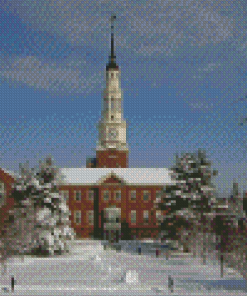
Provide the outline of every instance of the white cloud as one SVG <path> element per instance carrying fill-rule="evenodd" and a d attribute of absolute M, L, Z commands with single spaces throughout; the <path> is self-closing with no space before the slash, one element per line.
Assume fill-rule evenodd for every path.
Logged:
<path fill-rule="evenodd" d="M 208 6 L 204 5 L 206 0 L 200 0 L 194 1 L 190 0 L 138 1 L 121 1 L 119 4 L 111 0 L 107 1 L 79 0 L 70 1 L 64 0 L 22 0 L 20 5 L 20 0 L 6 0 L 3 5 L 4 9 L 14 11 L 30 26 L 37 29 L 59 34 L 63 36 L 74 45 L 82 44 L 90 42 L 97 43 L 106 44 L 108 41 L 107 37 L 110 31 L 109 16 L 113 11 L 118 15 L 117 28 L 119 39 L 117 46 L 126 46 L 120 40 L 127 38 L 128 42 L 132 43 L 133 47 L 138 48 L 142 44 L 145 55 L 147 51 L 153 52 L 158 44 L 159 51 L 167 52 L 167 47 L 172 49 L 183 44 L 184 39 L 200 46 L 209 43 L 215 43 L 223 41 L 232 36 L 234 25 L 231 18 L 219 14 L 216 9 L 212 10 L 211 2 L 207 0 Z M 138 53 L 143 53 L 139 49 Z M 147 47 L 151 47 L 148 51 Z"/>
<path fill-rule="evenodd" d="M 80 93 L 87 93 L 91 91 L 102 83 L 104 77 L 103 72 L 99 72 L 88 77 L 83 77 L 80 67 L 80 64 L 84 64 L 84 62 L 79 63 L 74 61 L 70 61 L 62 66 L 54 63 L 47 63 L 38 59 L 33 56 L 23 57 L 17 58 L 0 72 L 1 76 L 9 80 L 21 82 L 31 86 L 48 90 L 54 91 Z"/>
<path fill-rule="evenodd" d="M 147 57 L 164 56 L 173 56 L 175 51 L 187 43 L 194 45 L 202 45 L 224 41 L 231 36 L 234 29 L 234 24 L 231 18 L 218 14 L 216 7 L 213 11 L 211 1 L 203 0 L 175 0 L 137 1 L 127 0 L 118 2 L 111 0 L 75 0 L 71 1 L 63 0 L 11 0 L 5 0 L 2 4 L 4 9 L 13 12 L 19 16 L 25 24 L 35 30 L 46 31 L 54 36 L 59 35 L 63 37 L 65 42 L 72 46 L 82 48 L 86 45 L 91 48 L 95 48 L 95 52 L 103 48 L 107 53 L 110 45 L 110 28 L 109 17 L 113 11 L 117 15 L 116 26 L 116 45 L 118 54 L 120 50 L 127 55 L 133 51 L 141 56 Z M 79 66 L 80 57 L 73 60 L 72 65 L 65 61 L 63 65 L 54 64 L 47 60 L 41 60 L 37 57 L 18 57 L 15 62 L 11 63 L 9 68 L 4 64 L 0 74 L 7 79 L 19 81 L 41 88 L 83 93 L 97 87 L 103 80 L 103 71 L 93 75 L 89 74 L 90 70 Z M 207 69 L 200 72 L 199 74 L 215 69 L 212 63 Z M 193 78 L 204 78 L 196 73 Z M 162 80 L 162 73 L 159 80 Z M 208 6 L 204 5 L 207 1 Z"/>

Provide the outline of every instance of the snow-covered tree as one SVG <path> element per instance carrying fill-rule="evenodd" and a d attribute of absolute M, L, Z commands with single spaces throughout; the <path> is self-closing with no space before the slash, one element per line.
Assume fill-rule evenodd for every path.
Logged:
<path fill-rule="evenodd" d="M 202 219 L 202 214 L 210 211 L 215 202 L 215 197 L 214 193 L 215 189 L 211 182 L 211 177 L 217 173 L 216 171 L 211 171 L 210 167 L 210 163 L 206 158 L 205 152 L 199 149 L 197 153 L 185 153 L 179 158 L 176 154 L 176 165 L 171 169 L 173 173 L 172 178 L 176 184 L 171 186 L 165 186 L 163 190 L 162 198 L 156 201 L 156 207 L 159 209 L 167 212 L 161 220 L 161 230 L 166 231 L 167 238 L 176 238 L 177 231 L 183 226 L 187 227 L 192 223 L 193 219 L 198 225 Z"/>
<path fill-rule="evenodd" d="M 9 254 L 48 254 L 46 255 L 59 254 L 69 251 L 66 241 L 74 238 L 74 231 L 70 226 L 70 222 L 69 218 L 70 212 L 65 199 L 59 192 L 58 188 L 62 177 L 59 173 L 59 169 L 54 168 L 52 160 L 49 156 L 44 162 L 41 162 L 37 170 L 22 166 L 20 168 L 20 175 L 13 185 L 12 193 L 15 203 L 15 205 L 9 216 L 9 221 L 6 223 L 2 240 L 2 245 Z"/>

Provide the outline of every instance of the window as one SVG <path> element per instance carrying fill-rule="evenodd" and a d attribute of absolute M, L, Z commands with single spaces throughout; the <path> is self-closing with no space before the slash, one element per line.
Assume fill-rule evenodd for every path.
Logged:
<path fill-rule="evenodd" d="M 114 100 L 115 99 L 111 98 L 111 109 L 114 109 Z"/>
<path fill-rule="evenodd" d="M 113 114 L 111 117 L 111 120 L 115 119 L 114 118 Z"/>
<path fill-rule="evenodd" d="M 109 199 L 109 191 L 104 191 L 103 195 L 104 201 L 108 201 Z"/>
<path fill-rule="evenodd" d="M 5 184 L 2 182 L 0 182 L 0 207 L 4 205 L 5 203 L 5 196 L 6 198 L 5 191 Z"/>
<path fill-rule="evenodd" d="M 76 220 L 74 220 L 76 224 L 81 224 L 81 211 L 75 211 L 74 213 L 75 213 L 74 219 Z"/>
<path fill-rule="evenodd" d="M 60 194 L 62 197 L 63 198 L 67 201 L 69 200 L 69 191 L 67 190 L 62 190 L 61 189 Z"/>
<path fill-rule="evenodd" d="M 160 190 L 158 191 L 156 191 L 156 199 L 160 199 L 162 195 L 162 191 Z"/>
<path fill-rule="evenodd" d="M 90 225 L 94 225 L 94 212 L 95 211 L 91 210 L 89 211 L 88 212 L 88 224 Z"/>
<path fill-rule="evenodd" d="M 77 201 L 81 201 L 81 192 L 79 191 L 75 191 L 75 200 Z"/>
<path fill-rule="evenodd" d="M 136 224 L 136 210 L 131 210 L 131 224 Z"/>
<path fill-rule="evenodd" d="M 149 213 L 146 209 L 144 212 L 143 210 L 143 222 L 146 224 L 150 223 L 149 222 Z"/>
<path fill-rule="evenodd" d="M 121 201 L 121 191 L 116 191 L 115 193 L 115 197 L 116 201 Z"/>
<path fill-rule="evenodd" d="M 143 194 L 143 201 L 148 201 L 150 196 L 150 192 L 148 191 L 144 191 Z"/>
<path fill-rule="evenodd" d="M 156 210 L 156 222 L 159 222 L 161 219 L 161 210 Z"/>
<path fill-rule="evenodd" d="M 88 193 L 88 200 L 93 201 L 94 199 L 94 190 L 89 190 Z"/>
<path fill-rule="evenodd" d="M 111 73 L 111 77 L 113 78 L 114 77 L 114 73 Z"/>
<path fill-rule="evenodd" d="M 136 191 L 134 190 L 133 189 L 130 193 L 130 198 L 132 201 L 136 201 Z"/>

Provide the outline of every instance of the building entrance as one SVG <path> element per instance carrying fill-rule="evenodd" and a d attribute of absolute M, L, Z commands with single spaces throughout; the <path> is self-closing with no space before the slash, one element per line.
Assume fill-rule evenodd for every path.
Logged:
<path fill-rule="evenodd" d="M 117 242 L 121 239 L 121 208 L 117 208 L 115 204 L 114 206 L 109 207 L 104 210 L 105 221 L 104 222 L 104 240 L 107 240 L 112 243 Z"/>

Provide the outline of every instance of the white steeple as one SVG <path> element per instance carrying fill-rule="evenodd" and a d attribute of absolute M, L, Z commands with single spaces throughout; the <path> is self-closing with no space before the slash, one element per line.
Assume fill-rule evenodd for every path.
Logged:
<path fill-rule="evenodd" d="M 123 118 L 122 101 L 122 94 L 120 82 L 120 72 L 119 68 L 116 63 L 114 53 L 114 43 L 113 20 L 117 17 L 113 16 L 111 18 L 111 54 L 109 62 L 106 67 L 106 87 L 103 93 L 102 115 L 100 121 L 98 125 L 99 135 L 99 139 L 96 150 L 104 150 L 111 149 L 124 150 L 128 150 L 126 142 L 126 122 Z"/>

